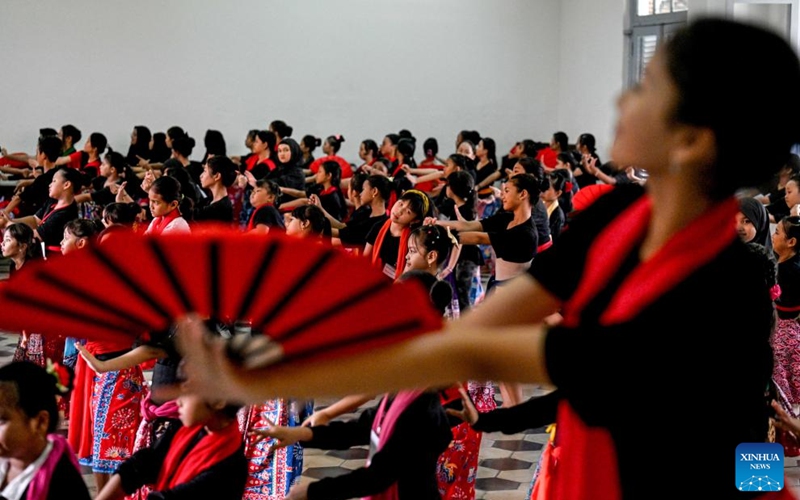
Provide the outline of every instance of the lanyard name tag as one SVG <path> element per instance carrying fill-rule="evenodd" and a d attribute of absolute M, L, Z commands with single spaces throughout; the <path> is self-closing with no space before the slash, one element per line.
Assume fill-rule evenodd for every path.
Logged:
<path fill-rule="evenodd" d="M 386 264 L 383 269 L 383 273 L 392 279 L 396 278 L 395 277 L 396 267 L 388 264 Z"/>
<path fill-rule="evenodd" d="M 372 458 L 377 451 L 377 449 L 380 437 L 375 431 L 376 430 L 371 430 L 370 437 L 370 442 L 369 453 L 368 457 L 366 461 L 366 466 L 369 467 L 371 462 Z"/>

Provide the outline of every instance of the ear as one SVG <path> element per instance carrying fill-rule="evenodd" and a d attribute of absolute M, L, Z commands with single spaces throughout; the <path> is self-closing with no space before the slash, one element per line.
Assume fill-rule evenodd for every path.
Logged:
<path fill-rule="evenodd" d="M 170 206 L 172 210 L 177 209 L 179 205 L 179 201 L 177 200 L 173 200 L 175 201 L 170 202 L 169 206 Z"/>
<path fill-rule="evenodd" d="M 673 146 L 671 150 L 671 163 L 675 165 L 693 167 L 711 166 L 716 160 L 716 138 L 714 133 L 710 128 L 688 125 L 676 125 L 673 134 Z M 682 175 L 686 171 L 694 171 L 700 176 L 706 174 L 701 168 L 682 169 Z"/>
<path fill-rule="evenodd" d="M 797 238 L 793 237 L 786 240 L 787 245 L 793 248 L 796 248 L 798 243 Z"/>
<path fill-rule="evenodd" d="M 79 249 L 83 248 L 86 244 L 87 242 L 87 238 L 79 238 L 76 242 L 76 247 Z"/>
<path fill-rule="evenodd" d="M 438 251 L 434 250 L 427 252 L 426 260 L 427 260 L 429 264 L 433 264 L 437 262 L 438 258 Z"/>
<path fill-rule="evenodd" d="M 32 430 L 36 433 L 41 435 L 46 436 L 50 422 L 50 415 L 47 411 L 43 410 L 31 419 L 30 423 Z"/>
<path fill-rule="evenodd" d="M 218 400 L 208 403 L 208 407 L 215 411 L 219 411 L 223 409 L 224 409 L 227 404 L 227 402 L 223 400 Z"/>

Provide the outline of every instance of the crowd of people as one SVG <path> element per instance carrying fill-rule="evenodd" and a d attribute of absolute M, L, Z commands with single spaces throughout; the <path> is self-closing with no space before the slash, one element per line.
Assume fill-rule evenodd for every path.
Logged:
<path fill-rule="evenodd" d="M 206 132 L 202 161 L 192 160 L 196 141 L 180 126 L 153 135 L 146 126 L 134 126 L 127 154 L 112 150 L 101 132 L 91 132 L 78 152 L 82 132 L 73 125 L 40 130 L 36 154 L 3 151 L 0 172 L 17 185 L 0 212 L 3 256 L 11 261 L 10 287 L 32 259 L 52 260 L 104 242 L 122 232 L 157 238 L 191 233 L 207 224 L 260 235 L 277 232 L 358 255 L 393 282 L 417 280 L 430 292 L 431 304 L 446 320 L 445 331 L 364 353 L 281 369 L 238 365 L 212 320 L 187 319 L 171 332 L 155 332 L 136 344 L 107 340 L 84 340 L 21 332 L 14 362 L 0 369 L 0 426 L 15 426 L 0 435 L 0 495 L 5 498 L 89 497 L 76 465 L 92 468 L 100 499 L 232 498 L 257 499 L 347 498 L 474 499 L 481 432 L 515 432 L 556 422 L 555 433 L 533 480 L 531 498 L 650 498 L 678 453 L 689 471 L 703 470 L 705 478 L 698 490 L 715 498 L 737 497 L 731 462 L 738 443 L 767 441 L 772 423 L 787 455 L 800 455 L 800 325 L 800 160 L 789 153 L 800 132 L 776 119 L 787 110 L 800 110 L 800 62 L 781 38 L 747 25 L 711 19 L 692 23 L 657 51 L 641 83 L 619 100 L 619 122 L 609 161 L 601 162 L 592 133 L 582 133 L 573 145 L 561 130 L 546 142 L 522 139 L 498 160 L 496 141 L 471 129 L 458 133 L 452 154 L 441 157 L 436 138 L 423 140 L 419 165 L 418 141 L 408 129 L 361 141 L 357 163 L 338 156 L 344 136 L 293 138 L 294 129 L 280 119 L 247 133 L 245 155 L 232 155 L 220 131 Z M 300 485 L 304 448 L 342 449 L 369 444 L 367 466 L 340 476 Z M 650 460 L 655 427 L 659 442 L 686 443 L 686 427 L 707 406 L 720 410 L 719 428 L 703 434 L 703 452 L 687 459 L 684 448 Z M 778 73 L 768 88 L 757 70 L 729 79 L 739 58 L 757 48 L 751 65 Z M 555 388 L 545 396 L 523 401 L 522 383 L 541 383 Z M 378 403 L 350 422 L 332 420 L 376 398 Z M 743 92 L 735 110 L 717 88 L 722 84 Z M 339 402 L 315 412 L 312 397 L 341 396 Z M 61 414 L 69 420 L 67 441 L 54 433 Z M 760 148 L 743 147 L 756 139 Z"/>

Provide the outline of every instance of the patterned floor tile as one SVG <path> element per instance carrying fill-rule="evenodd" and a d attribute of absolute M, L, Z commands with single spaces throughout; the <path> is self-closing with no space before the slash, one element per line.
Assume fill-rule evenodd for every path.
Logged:
<path fill-rule="evenodd" d="M 502 471 L 515 470 L 524 470 L 530 468 L 533 464 L 530 462 L 516 459 L 510 458 L 490 459 L 484 459 L 479 462 L 480 466 Z"/>
<path fill-rule="evenodd" d="M 521 439 L 519 440 L 507 440 L 497 441 L 492 445 L 495 448 L 511 451 L 530 451 L 541 450 L 543 446 L 542 444 L 532 442 Z"/>
<path fill-rule="evenodd" d="M 510 490 L 514 491 L 519 489 L 523 486 L 521 482 L 497 478 L 493 478 L 476 479 L 476 488 L 483 491 L 487 491 Z"/>

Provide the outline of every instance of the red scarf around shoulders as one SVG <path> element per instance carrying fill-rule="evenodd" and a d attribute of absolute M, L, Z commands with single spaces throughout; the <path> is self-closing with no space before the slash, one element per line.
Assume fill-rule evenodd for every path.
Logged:
<path fill-rule="evenodd" d="M 624 280 L 600 318 L 600 325 L 612 325 L 629 321 L 666 292 L 672 289 L 693 272 L 709 262 L 737 238 L 733 222 L 738 208 L 738 202 L 732 198 L 717 205 L 676 234 L 651 258 L 639 264 Z M 615 500 L 621 498 L 621 489 L 613 440 L 606 429 L 587 426 L 566 400 L 559 404 L 557 420 L 559 445 L 562 449 L 558 473 L 554 475 L 549 498 L 560 499 L 576 499 Z M 581 312 L 607 284 L 620 267 L 625 259 L 644 238 L 650 221 L 652 207 L 650 198 L 644 195 L 613 220 L 598 236 L 587 254 L 585 272 L 577 289 L 564 307 L 564 326 L 578 327 Z"/>
<path fill-rule="evenodd" d="M 206 434 L 187 454 L 187 448 L 199 432 L 203 429 L 203 425 L 179 428 L 172 441 L 155 486 L 155 490 L 160 492 L 172 489 L 191 480 L 199 474 L 234 454 L 242 446 L 243 438 L 235 421 L 223 429 L 217 432 Z"/>
<path fill-rule="evenodd" d="M 401 234 L 398 248 L 394 279 L 396 280 L 401 276 L 405 266 L 405 261 L 407 250 L 408 241 L 411 231 L 409 227 L 404 227 Z M 371 260 L 372 264 L 378 264 L 379 256 L 385 237 L 390 228 L 392 222 L 390 218 L 384 223 L 377 236 L 372 251 L 372 256 Z"/>

